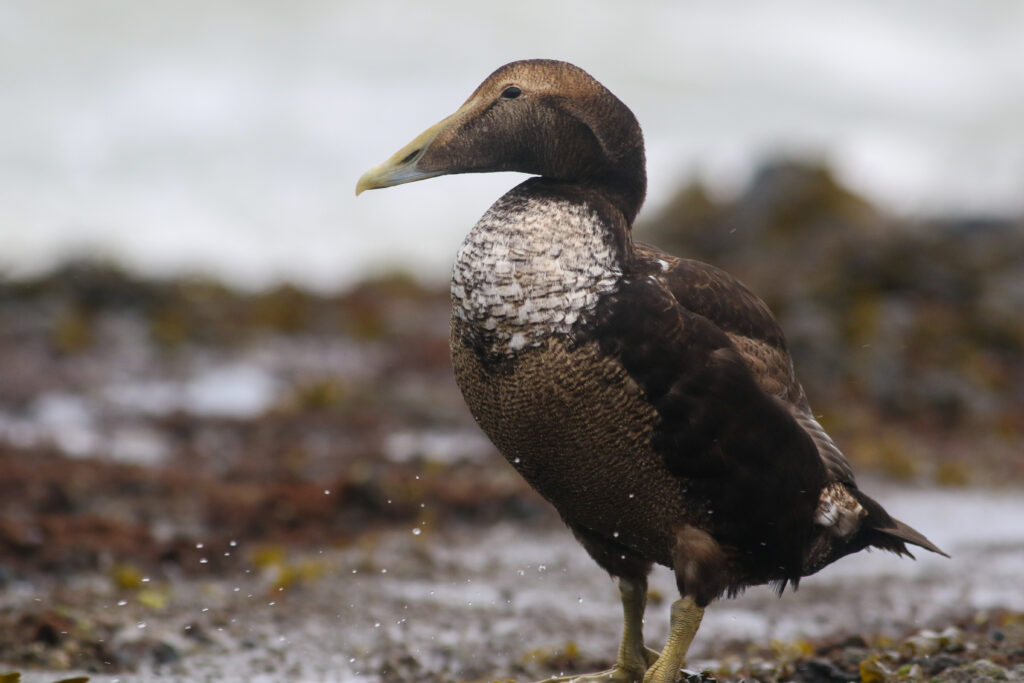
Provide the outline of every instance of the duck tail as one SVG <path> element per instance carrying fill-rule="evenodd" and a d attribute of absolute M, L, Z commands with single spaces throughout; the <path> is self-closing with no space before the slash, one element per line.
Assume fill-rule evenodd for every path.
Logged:
<path fill-rule="evenodd" d="M 914 558 L 913 554 L 906 548 L 907 543 L 946 557 L 950 556 L 934 544 L 922 534 L 907 524 L 890 516 L 880 504 L 865 494 L 855 489 L 853 494 L 868 513 L 862 524 L 860 535 L 864 547 L 875 547 L 901 555 Z"/>

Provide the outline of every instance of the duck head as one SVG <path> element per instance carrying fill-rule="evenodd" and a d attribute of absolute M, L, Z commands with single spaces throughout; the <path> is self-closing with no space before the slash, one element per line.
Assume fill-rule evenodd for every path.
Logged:
<path fill-rule="evenodd" d="M 633 113 L 615 96 L 580 67 L 554 60 L 523 60 L 504 65 L 488 76 L 457 111 L 425 131 L 381 164 L 364 173 L 356 185 L 356 195 L 365 190 L 383 188 L 447 174 L 512 171 L 538 175 L 558 181 L 577 183 L 602 192 L 621 210 L 631 224 L 642 203 L 646 188 L 644 148 L 641 129 Z"/>

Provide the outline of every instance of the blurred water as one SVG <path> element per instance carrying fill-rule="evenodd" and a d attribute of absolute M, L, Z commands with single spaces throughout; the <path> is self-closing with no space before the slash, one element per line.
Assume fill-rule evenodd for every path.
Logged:
<path fill-rule="evenodd" d="M 1018 212 L 1024 209 L 1024 5 L 1013 0 L 951 0 L 731 2 L 544 2 L 491 3 L 345 0 L 136 3 L 123 0 L 8 0 L 0 5 L 0 273 L 32 273 L 68 256 L 89 253 L 112 257 L 151 275 L 202 270 L 251 287 L 286 278 L 321 288 L 339 286 L 381 269 L 405 267 L 428 279 L 444 279 L 462 236 L 493 199 L 517 180 L 509 175 L 446 178 L 353 198 L 355 178 L 460 104 L 490 70 L 512 59 L 540 56 L 568 59 L 591 71 L 632 107 L 645 127 L 651 170 L 650 204 L 657 207 L 678 183 L 697 174 L 723 193 L 741 186 L 755 162 L 771 153 L 796 151 L 829 159 L 846 182 L 891 209 L 909 213 Z"/>

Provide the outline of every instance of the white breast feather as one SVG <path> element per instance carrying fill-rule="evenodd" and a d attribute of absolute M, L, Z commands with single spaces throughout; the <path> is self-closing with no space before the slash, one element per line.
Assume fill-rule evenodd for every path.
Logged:
<path fill-rule="evenodd" d="M 459 320 L 477 325 L 488 333 L 492 353 L 507 355 L 542 343 L 547 335 L 569 333 L 573 326 L 593 312 L 601 296 L 615 290 L 622 275 L 615 253 L 606 241 L 605 228 L 594 210 L 586 205 L 563 199 L 537 198 L 513 190 L 495 203 L 470 232 L 457 254 L 451 286 L 453 313 Z"/>

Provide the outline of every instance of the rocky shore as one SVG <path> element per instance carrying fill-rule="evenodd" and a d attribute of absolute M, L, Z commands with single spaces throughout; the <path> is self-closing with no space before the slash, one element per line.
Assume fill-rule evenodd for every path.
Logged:
<path fill-rule="evenodd" d="M 607 666 L 613 657 L 620 620 L 613 587 L 570 538 L 551 509 L 521 482 L 476 429 L 451 378 L 447 347 L 447 290 L 395 274 L 338 294 L 317 294 L 286 286 L 260 292 L 235 291 L 201 277 L 156 282 L 102 263 L 76 263 L 35 279 L 0 282 L 0 668 L 30 683 L 87 675 L 98 681 L 244 680 L 475 681 L 534 678 Z M 1020 222 L 976 219 L 913 222 L 882 215 L 814 165 L 782 163 L 768 166 L 740 196 L 721 200 L 691 186 L 638 230 L 638 238 L 724 266 L 765 297 L 781 319 L 812 402 L 860 475 L 880 486 L 893 513 L 907 500 L 907 519 L 955 555 L 909 563 L 874 555 L 844 560 L 780 600 L 758 590 L 711 610 L 690 662 L 722 681 L 947 681 L 1024 680 L 1024 599 L 1010 578 L 1024 572 L 1017 492 L 1024 483 L 1024 226 Z M 656 578 L 647 629 L 652 646 L 663 638 L 671 577 Z"/>

